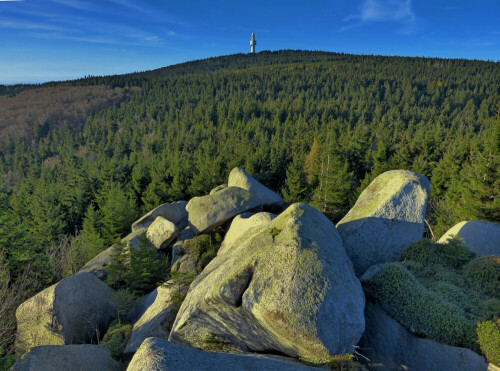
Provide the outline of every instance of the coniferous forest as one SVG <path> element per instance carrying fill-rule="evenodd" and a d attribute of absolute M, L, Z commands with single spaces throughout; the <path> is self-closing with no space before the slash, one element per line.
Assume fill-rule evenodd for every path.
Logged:
<path fill-rule="evenodd" d="M 57 126 L 37 121 L 33 130 L 3 139 L 0 152 L 0 356 L 12 353 L 15 328 L 14 312 L 17 305 L 45 287 L 75 273 L 89 260 L 129 232 L 130 225 L 141 215 L 161 204 L 208 193 L 214 187 L 225 182 L 231 169 L 240 165 L 262 183 L 281 194 L 287 202 L 306 201 L 323 212 L 334 222 L 339 221 L 352 206 L 363 189 L 378 175 L 390 169 L 408 169 L 427 176 L 432 183 L 427 215 L 426 237 L 439 238 L 446 230 L 462 220 L 500 221 L 500 62 L 348 55 L 333 53 L 297 51 L 278 51 L 247 55 L 241 54 L 190 62 L 157 70 L 118 76 L 92 77 L 47 86 L 109 87 L 123 89 L 126 99 L 115 100 L 89 115 L 83 127 L 70 122 Z M 0 87 L 0 94 L 12 97 L 26 90 L 45 87 L 39 85 Z"/>

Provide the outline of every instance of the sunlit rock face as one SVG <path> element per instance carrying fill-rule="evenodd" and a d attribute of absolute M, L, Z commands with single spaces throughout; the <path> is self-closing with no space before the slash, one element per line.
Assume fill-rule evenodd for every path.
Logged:
<path fill-rule="evenodd" d="M 343 247 L 341 239 L 334 226 L 321 212 L 306 204 L 294 204 L 273 220 L 257 228 L 250 228 L 224 247 L 192 284 L 173 326 L 169 340 L 185 345 L 210 350 L 214 343 L 247 351 L 277 351 L 290 356 L 312 359 L 325 359 L 334 354 L 351 352 L 364 332 L 364 294 Z"/>
<path fill-rule="evenodd" d="M 462 239 L 464 244 L 477 254 L 482 255 L 495 255 L 500 256 L 500 224 L 492 222 L 478 221 L 464 221 L 457 224 L 450 229 L 439 239 L 439 243 L 447 243 L 451 238 L 456 237 Z"/>
<path fill-rule="evenodd" d="M 47 288 L 20 305 L 16 311 L 17 326 L 16 343 L 16 351 L 21 355 L 33 347 L 43 345 L 58 345 L 88 343 L 96 341 L 99 336 L 105 332 L 116 311 L 111 303 L 110 296 L 113 290 L 107 286 L 92 273 L 85 272 L 64 279 L 58 283 Z"/>
<path fill-rule="evenodd" d="M 355 205 L 337 225 L 337 229 L 342 237 L 345 249 L 353 263 L 355 271 L 359 275 L 374 264 L 389 262 L 398 260 L 400 252 L 410 244 L 419 240 L 423 237 L 427 201 L 430 190 L 430 183 L 426 177 L 416 173 L 404 170 L 392 170 L 380 175 L 362 192 Z"/>

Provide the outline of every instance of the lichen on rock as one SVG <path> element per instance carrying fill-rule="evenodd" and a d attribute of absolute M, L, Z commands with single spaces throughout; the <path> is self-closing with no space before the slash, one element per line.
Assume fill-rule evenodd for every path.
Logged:
<path fill-rule="evenodd" d="M 277 351 L 291 356 L 312 359 L 326 359 L 333 354 L 351 352 L 364 331 L 364 295 L 343 248 L 341 239 L 332 223 L 319 211 L 305 204 L 294 204 L 268 224 L 245 233 L 231 244 L 226 250 L 215 257 L 193 283 L 176 319 L 169 339 L 175 342 L 204 349 L 209 345 L 200 340 L 215 335 L 222 342 L 226 342 L 244 351 Z M 277 235 L 270 234 L 273 227 L 280 231 Z"/>
<path fill-rule="evenodd" d="M 343 219 L 337 224 L 337 228 L 343 240 L 346 251 L 353 263 L 356 272 L 359 276 L 372 265 L 398 260 L 400 251 L 410 244 L 421 239 L 423 235 L 424 223 L 427 201 L 430 189 L 430 184 L 427 178 L 419 174 L 404 170 L 392 170 L 379 175 L 361 194 L 356 203 Z"/>

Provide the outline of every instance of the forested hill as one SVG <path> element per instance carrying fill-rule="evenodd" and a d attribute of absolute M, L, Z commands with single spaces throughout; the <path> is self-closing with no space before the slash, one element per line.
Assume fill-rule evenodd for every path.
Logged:
<path fill-rule="evenodd" d="M 389 169 L 409 169 L 427 176 L 431 181 L 431 193 L 427 219 L 437 237 L 458 221 L 476 219 L 500 222 L 500 64 L 491 62 L 416 58 L 361 56 L 317 52 L 281 51 L 245 55 L 241 54 L 192 62 L 153 71 L 121 76 L 93 77 L 66 83 L 77 85 L 109 85 L 113 87 L 140 87 L 125 101 L 113 104 L 90 115 L 80 132 L 71 123 L 59 129 L 37 131 L 33 140 L 22 138 L 9 141 L 0 155 L 0 280 L 13 288 L 27 270 L 36 283 L 26 295 L 77 271 L 83 264 L 128 231 L 130 224 L 142 213 L 160 204 L 208 193 L 215 186 L 224 182 L 233 167 L 242 166 L 263 183 L 283 195 L 286 201 L 306 201 L 325 212 L 333 221 L 338 221 L 353 204 L 359 194 L 375 176 Z M 12 339 L 0 334 L 0 346 L 10 347 Z M 0 309 L 12 313 L 12 307 Z"/>

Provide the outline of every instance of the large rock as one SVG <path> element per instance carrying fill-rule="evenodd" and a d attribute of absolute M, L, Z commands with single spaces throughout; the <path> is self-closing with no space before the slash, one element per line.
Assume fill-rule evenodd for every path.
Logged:
<path fill-rule="evenodd" d="M 235 216 L 249 210 L 257 208 L 261 206 L 261 202 L 256 195 L 238 187 L 228 187 L 213 194 L 200 197 L 195 197 L 191 199 L 186 207 L 188 211 L 188 218 L 191 228 L 198 233 L 202 233 L 218 227 L 231 219 Z"/>
<path fill-rule="evenodd" d="M 454 237 L 462 238 L 466 246 L 470 247 L 472 251 L 480 255 L 495 255 L 500 256 L 500 224 L 482 221 L 464 221 L 457 224 L 450 229 L 439 239 L 438 243 L 445 243 L 449 240 Z"/>
<path fill-rule="evenodd" d="M 226 246 L 230 246 L 245 233 L 250 230 L 254 228 L 260 227 L 269 224 L 277 215 L 266 212 L 262 212 L 255 214 L 248 212 L 246 212 L 235 217 L 232 221 L 230 227 L 225 236 L 220 248 L 219 249 L 219 253 L 223 253 L 226 247 Z"/>
<path fill-rule="evenodd" d="M 255 370 L 269 371 L 274 370 L 286 370 L 295 371 L 318 370 L 291 361 L 287 361 L 269 358 L 261 355 L 251 354 L 234 354 L 210 352 L 205 352 L 198 350 L 184 347 L 180 345 L 156 338 L 148 338 L 142 344 L 132 359 L 126 371 L 161 370 L 192 371 L 193 370 L 216 371 Z"/>
<path fill-rule="evenodd" d="M 107 277 L 108 273 L 108 266 L 113 260 L 114 245 L 103 251 L 96 256 L 83 267 L 82 267 L 78 273 L 87 272 L 94 274 L 95 276 L 104 281 Z"/>
<path fill-rule="evenodd" d="M 121 243 L 125 243 L 128 248 L 134 248 L 140 246 L 142 240 L 143 241 L 153 246 L 146 236 L 147 230 L 146 228 L 139 228 L 127 235 L 126 237 L 122 238 Z"/>
<path fill-rule="evenodd" d="M 256 180 L 242 168 L 236 167 L 231 172 L 229 176 L 228 182 L 228 186 L 231 187 L 233 186 L 242 188 L 257 196 L 259 199 L 263 207 L 273 210 L 279 209 L 283 207 L 283 201 L 281 197 L 276 193 L 263 185 Z"/>
<path fill-rule="evenodd" d="M 294 204 L 268 224 L 243 235 L 214 258 L 192 284 L 171 331 L 169 341 L 208 350 L 213 343 L 231 344 L 243 351 L 280 352 L 290 356 L 312 359 L 325 359 L 334 354 L 352 353 L 364 330 L 364 294 L 343 247 L 341 239 L 334 226 L 321 212 L 306 204 Z"/>
<path fill-rule="evenodd" d="M 97 345 L 83 344 L 77 345 L 53 345 L 41 346 L 33 348 L 22 358 L 17 361 L 12 369 L 15 371 L 60 371 L 67 370 L 90 371 L 121 371 L 121 365 L 111 357 L 111 353 L 109 349 Z"/>
<path fill-rule="evenodd" d="M 224 184 L 217 186 L 211 190 L 209 194 L 213 194 L 220 191 L 221 190 L 228 187 L 228 185 L 227 184 Z"/>
<path fill-rule="evenodd" d="M 454 370 L 458 371 L 487 370 L 488 366 L 483 358 L 471 350 L 448 345 L 413 335 L 377 305 L 368 300 L 366 306 L 366 330 L 360 343 L 360 352 L 370 360 L 368 367 L 372 370 L 431 370 L 442 371 Z M 490 370 L 494 369 L 492 364 Z"/>
<path fill-rule="evenodd" d="M 196 274 L 197 272 L 197 262 L 195 258 L 191 255 L 190 254 L 186 254 L 181 257 L 175 261 L 171 268 L 171 272 L 181 273 L 186 274 L 191 274 L 189 273 Z"/>
<path fill-rule="evenodd" d="M 149 227 L 147 230 L 146 235 L 148 239 L 157 249 L 162 250 L 166 249 L 178 236 L 179 232 L 175 224 L 160 216 L 155 219 L 155 220 Z"/>
<path fill-rule="evenodd" d="M 180 231 L 176 241 L 172 247 L 171 256 L 171 265 L 173 265 L 176 261 L 182 257 L 185 252 L 183 247 L 186 241 L 196 236 L 196 232 L 192 229 L 188 227 Z"/>
<path fill-rule="evenodd" d="M 362 192 L 355 205 L 337 225 L 337 229 L 342 237 L 346 251 L 353 263 L 356 272 L 359 276 L 369 267 L 375 264 L 398 260 L 401 250 L 410 244 L 423 238 L 426 207 L 430 186 L 428 178 L 413 172 L 402 170 L 392 170 L 380 175 Z"/>
<path fill-rule="evenodd" d="M 129 340 L 124 350 L 124 354 L 134 353 L 140 346 L 145 339 L 149 337 L 155 337 L 167 340 L 180 304 L 179 302 L 187 292 L 188 287 L 182 284 L 178 284 L 174 281 L 170 281 L 157 288 L 138 303 L 138 307 L 135 311 L 133 321 L 133 329 Z"/>
<path fill-rule="evenodd" d="M 179 230 L 184 229 L 188 223 L 187 219 L 188 215 L 186 209 L 187 201 L 177 201 L 177 202 L 162 204 L 143 216 L 132 224 L 132 232 L 142 228 L 148 228 L 154 221 L 158 216 L 160 216 L 166 219 L 175 224 Z"/>
<path fill-rule="evenodd" d="M 21 304 L 16 311 L 17 325 L 16 350 L 20 355 L 33 347 L 43 345 L 60 345 L 75 344 L 95 341 L 99 334 L 104 334 L 115 313 L 115 309 L 109 300 L 112 290 L 91 273 L 80 273 L 64 279 L 58 283 L 49 287 Z"/>
<path fill-rule="evenodd" d="M 115 245 L 113 245 L 96 256 L 83 267 L 82 267 L 78 273 L 87 272 L 94 274 L 95 276 L 104 281 L 107 277 L 108 271 L 108 265 L 114 260 L 114 256 L 113 256 Z M 153 250 L 155 247 L 147 237 L 147 229 L 141 228 L 131 233 L 122 239 L 121 243 L 126 245 L 126 249 L 136 248 L 140 246 L 141 240 L 148 244 Z"/>

